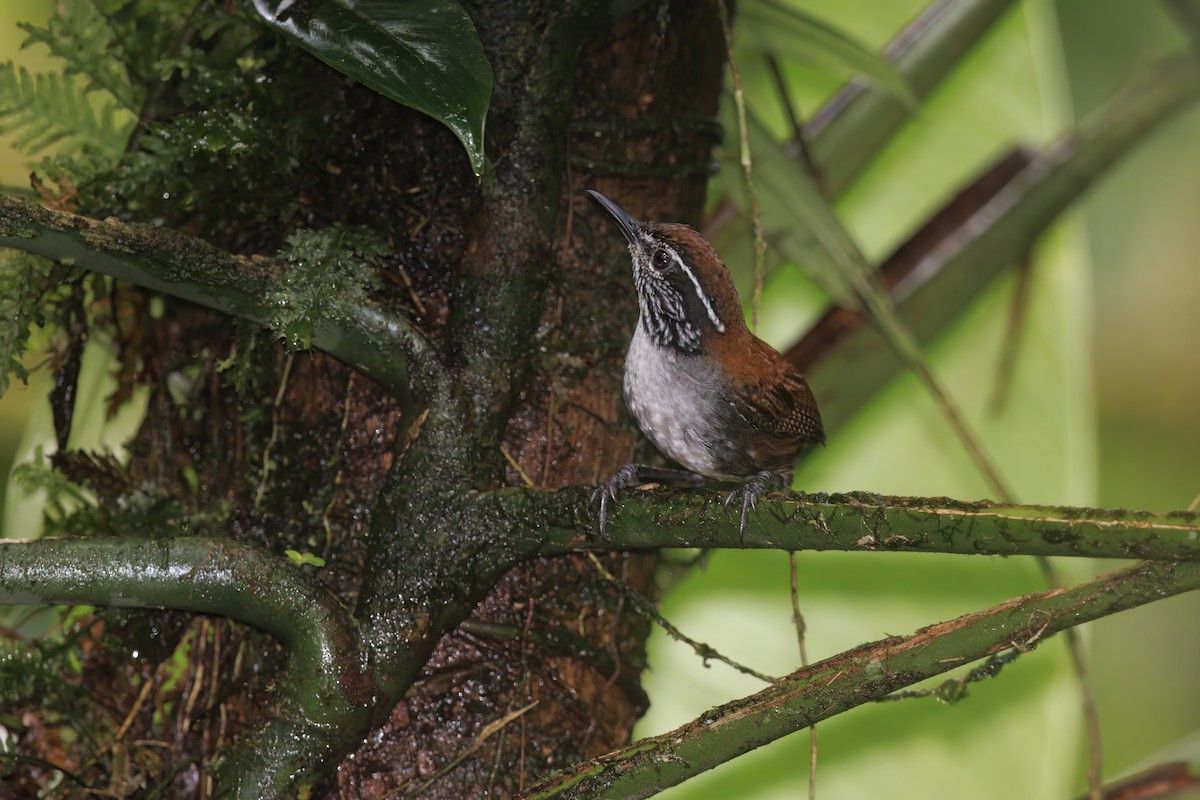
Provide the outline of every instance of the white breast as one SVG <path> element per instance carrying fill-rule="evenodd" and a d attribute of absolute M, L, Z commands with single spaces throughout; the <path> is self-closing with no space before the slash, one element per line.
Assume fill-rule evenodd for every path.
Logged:
<path fill-rule="evenodd" d="M 639 321 L 625 361 L 624 392 L 628 409 L 642 431 L 661 452 L 687 469 L 711 478 L 726 479 L 734 478 L 721 472 L 715 453 L 730 446 L 717 419 L 719 412 L 715 370 L 701 357 L 654 345 Z"/>

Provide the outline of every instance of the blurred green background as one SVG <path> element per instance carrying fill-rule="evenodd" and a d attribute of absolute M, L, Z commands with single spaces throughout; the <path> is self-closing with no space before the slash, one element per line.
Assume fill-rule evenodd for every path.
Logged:
<path fill-rule="evenodd" d="M 1015 284 L 1011 276 L 994 286 L 931 351 L 934 366 L 960 400 L 1021 502 L 1185 509 L 1200 490 L 1200 404 L 1195 402 L 1200 374 L 1200 263 L 1200 113 L 1192 109 L 1169 124 L 1102 181 L 1037 247 L 1029 307 L 1007 405 L 999 416 L 988 412 Z M 838 207 L 870 257 L 883 257 L 960 186 L 1016 142 L 1045 145 L 1097 107 L 1141 67 L 1187 43 L 1159 3 L 1110 0 L 1027 2 L 1003 21 L 921 109 Z M 821 798 L 895 797 L 1064 798 L 1084 790 L 1085 748 L 1078 689 L 1061 641 L 1053 641 L 1028 654 L 953 707 L 928 699 L 868 706 L 819 725 L 818 793 Z M 1184 596 L 1091 625 L 1084 631 L 1102 724 L 1106 779 L 1200 750 L 1200 597 Z M 819 553 L 800 555 L 800 597 L 807 622 L 810 659 L 826 658 L 857 643 L 916 629 L 1045 586 L 1030 560 Z M 990 494 L 921 387 L 909 376 L 898 380 L 798 472 L 797 489 L 832 491 L 853 489 L 973 498 Z M 784 674 L 799 665 L 788 597 L 788 559 L 779 553 L 712 553 L 706 572 L 689 574 L 667 594 L 663 610 L 682 630 L 767 673 Z M 659 634 L 652 649 L 648 689 L 655 704 L 639 732 L 668 731 L 714 704 L 755 691 L 760 684 L 717 663 L 706 668 L 684 647 Z M 800 733 L 666 793 L 669 798 L 792 798 L 806 796 L 809 741 Z M 881 47 L 924 3 L 852 0 L 835 4 L 815 1 L 796 4 Z M 762 330 L 777 346 L 787 346 L 811 319 L 798 318 L 794 296 L 811 294 L 796 270 L 783 269 L 771 279 L 764 300 Z M 802 67 L 787 72 L 806 113 L 817 107 L 839 82 Z M 768 78 L 742 69 L 751 107 L 770 115 Z M 1119 565 L 1071 562 L 1058 567 L 1074 581 Z"/>
<path fill-rule="evenodd" d="M 961 402 L 1022 502 L 1183 509 L 1200 491 L 1200 356 L 1200 269 L 1200 112 L 1192 108 L 1120 165 L 1037 248 L 1029 308 L 1007 405 L 999 415 L 988 412 L 1013 292 L 1011 276 L 997 283 L 930 352 L 934 367 Z M 1001 23 L 911 121 L 838 207 L 869 256 L 882 257 L 966 181 L 1014 143 L 1050 143 L 1156 56 L 1185 46 L 1185 39 L 1158 3 L 1121 0 L 1029 0 Z M 1061 643 L 1052 640 L 971 690 L 970 698 L 950 707 L 928 699 L 867 706 L 820 725 L 819 797 L 825 798 L 891 797 L 1064 798 L 1082 790 L 1084 743 L 1077 690 Z M 1044 587 L 1037 567 L 1029 560 L 822 553 L 800 555 L 800 592 L 814 661 L 884 634 L 899 634 Z M 1106 778 L 1171 757 L 1200 753 L 1200 598 L 1188 596 L 1129 612 L 1085 629 L 1104 734 Z M 988 493 L 922 388 L 904 376 L 800 468 L 796 485 L 802 489 L 983 497 Z M 788 558 L 780 553 L 711 553 L 704 569 L 680 576 L 666 596 L 663 611 L 684 631 L 763 671 L 782 675 L 799 665 L 788 597 Z M 646 686 L 654 704 L 639 732 L 667 731 L 711 706 L 758 689 L 756 682 L 719 664 L 705 667 L 683 646 L 655 636 Z M 800 733 L 668 792 L 670 798 L 791 798 L 803 796 L 808 779 L 808 736 Z M 42 372 L 26 388 L 16 385 L 0 402 L 0 476 L 50 438 Z M 917 0 L 795 1 L 874 46 L 881 46 L 925 4 Z M 764 297 L 762 333 L 784 347 L 811 321 L 797 306 L 812 290 L 795 269 L 773 275 Z M 72 445 L 93 447 L 118 442 L 137 418 L 136 408 L 115 426 L 102 424 L 105 366 L 99 351 L 86 364 L 81 404 L 91 405 L 89 425 L 77 422 Z M 0 53 L 34 70 L 55 69 L 43 52 L 22 49 L 16 21 L 45 19 L 50 0 L 8 0 L 0 5 Z M 792 66 L 787 72 L 802 110 L 810 113 L 840 82 L 815 70 Z M 9 490 L 2 532 L 26 536 L 37 530 L 36 507 Z M 27 188 L 29 169 L 4 141 L 0 143 L 0 185 Z M 776 111 L 764 98 L 768 80 L 751 69 L 744 76 L 752 107 L 769 118 Z M 1071 562 L 1059 567 L 1074 580 L 1117 565 Z"/>

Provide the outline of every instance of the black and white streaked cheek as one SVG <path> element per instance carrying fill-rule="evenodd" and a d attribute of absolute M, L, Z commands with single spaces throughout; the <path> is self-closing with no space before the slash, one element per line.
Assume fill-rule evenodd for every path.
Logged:
<path fill-rule="evenodd" d="M 685 320 L 676 320 L 665 318 L 647 319 L 645 326 L 648 334 L 658 347 L 676 349 L 692 355 L 700 350 L 700 334 L 698 329 L 693 325 Z"/>
<path fill-rule="evenodd" d="M 690 353 L 698 351 L 700 342 L 700 332 L 697 326 L 688 320 L 683 300 L 675 289 L 667 282 L 659 278 L 641 276 L 637 281 L 643 322 L 648 335 L 658 346 L 675 348 Z"/>
<path fill-rule="evenodd" d="M 726 329 L 724 324 L 717 313 L 712 299 L 705 291 L 695 272 L 674 248 L 664 245 L 662 249 L 674 263 L 677 269 L 685 275 L 691 283 L 697 297 L 714 329 L 719 333 L 724 333 Z"/>

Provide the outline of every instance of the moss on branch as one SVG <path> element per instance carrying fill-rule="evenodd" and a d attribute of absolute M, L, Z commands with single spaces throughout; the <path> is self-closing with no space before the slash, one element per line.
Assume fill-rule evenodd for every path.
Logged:
<path fill-rule="evenodd" d="M 284 265 L 275 258 L 235 256 L 198 239 L 170 230 L 112 219 L 101 221 L 48 209 L 7 196 L 0 196 L 0 246 L 14 248 L 68 263 L 265 325 L 272 319 L 279 294 L 286 292 Z M 400 397 L 412 390 L 434 395 L 446 379 L 427 339 L 403 318 L 372 305 L 349 304 L 339 319 L 315 319 L 312 344 L 373 378 Z"/>
<path fill-rule="evenodd" d="M 679 729 L 634 743 L 629 747 L 581 765 L 534 788 L 523 798 L 644 798 L 797 730 L 961 665 L 1012 648 L 1025 651 L 1051 635 L 1087 621 L 1179 593 L 1200 588 L 1200 564 L 1146 563 L 1124 569 L 1072 588 L 1027 595 L 983 611 L 921 629 L 910 636 L 890 638 L 861 646 L 798 671 L 760 692 L 714 709 Z"/>
<path fill-rule="evenodd" d="M 830 495 L 771 494 L 761 499 L 749 518 L 744 536 L 739 531 L 739 508 L 726 507 L 724 491 L 666 489 L 623 492 L 610 509 L 605 540 L 597 532 L 597 509 L 586 486 L 553 492 L 525 489 L 502 489 L 480 499 L 493 504 L 514 534 L 510 545 L 518 556 L 528 557 L 594 550 L 641 550 L 673 547 L 915 552 L 990 555 L 1064 556 L 1181 561 L 1200 561 L 1200 513 L 1179 511 L 1160 514 L 1141 511 L 965 502 L 942 498 L 891 497 L 864 493 Z"/>

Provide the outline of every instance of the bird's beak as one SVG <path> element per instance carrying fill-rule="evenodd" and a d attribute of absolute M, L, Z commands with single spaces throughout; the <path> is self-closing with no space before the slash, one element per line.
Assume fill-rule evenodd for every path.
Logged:
<path fill-rule="evenodd" d="M 632 244 L 638 244 L 636 237 L 636 231 L 641 227 L 641 223 L 612 200 L 603 194 L 593 190 L 587 190 L 590 195 L 609 212 L 616 221 L 627 239 Z"/>

